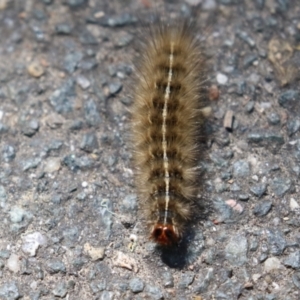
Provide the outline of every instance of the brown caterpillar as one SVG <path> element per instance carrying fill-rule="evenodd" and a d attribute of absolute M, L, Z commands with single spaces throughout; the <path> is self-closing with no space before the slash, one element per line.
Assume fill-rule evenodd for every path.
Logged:
<path fill-rule="evenodd" d="M 192 33 L 192 27 L 186 22 L 169 25 L 161 24 L 151 30 L 150 40 L 145 44 L 141 52 L 141 58 L 135 90 L 132 112 L 132 129 L 135 166 L 137 170 L 136 181 L 139 194 L 139 200 L 148 214 L 151 236 L 154 241 L 163 246 L 170 246 L 178 243 L 182 237 L 189 221 L 192 219 L 195 207 L 195 194 L 197 190 L 197 174 L 195 168 L 199 155 L 199 130 L 204 118 L 202 109 L 203 86 L 205 71 L 205 58 L 197 41 Z"/>

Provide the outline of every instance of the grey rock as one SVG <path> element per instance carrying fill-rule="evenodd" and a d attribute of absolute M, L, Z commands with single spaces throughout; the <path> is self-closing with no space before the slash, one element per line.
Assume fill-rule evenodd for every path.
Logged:
<path fill-rule="evenodd" d="M 292 181 L 288 178 L 280 177 L 276 177 L 272 180 L 270 180 L 270 186 L 272 190 L 275 194 L 276 196 L 281 197 L 285 195 L 292 187 Z"/>
<path fill-rule="evenodd" d="M 53 0 L 42 0 L 42 1 L 44 4 L 49 5 L 53 3 Z"/>
<path fill-rule="evenodd" d="M 234 218 L 233 219 L 234 214 L 233 209 L 228 205 L 225 202 L 221 197 L 215 197 L 217 198 L 213 198 L 213 204 L 215 208 L 215 209 L 218 213 L 218 221 L 221 222 L 232 222 Z"/>
<path fill-rule="evenodd" d="M 101 123 L 101 119 L 98 109 L 94 100 L 92 99 L 88 99 L 90 100 L 87 100 L 84 106 L 84 108 L 85 118 L 88 125 L 93 126 L 97 126 Z"/>
<path fill-rule="evenodd" d="M 279 125 L 280 123 L 280 117 L 278 113 L 274 112 L 267 114 L 267 117 L 269 124 L 274 125 Z"/>
<path fill-rule="evenodd" d="M 61 298 L 65 297 L 68 291 L 67 284 L 63 281 L 58 282 L 55 286 L 55 287 L 52 292 L 54 296 L 60 297 Z"/>
<path fill-rule="evenodd" d="M 100 298 L 98 299 L 103 300 L 111 300 L 115 299 L 114 294 L 113 292 L 105 291 L 104 290 L 101 294 Z"/>
<path fill-rule="evenodd" d="M 100 25 L 104 26 L 113 27 L 118 27 L 132 24 L 136 22 L 137 21 L 135 17 L 127 13 L 123 13 L 123 14 L 115 16 L 105 16 L 103 17 L 98 21 Z"/>
<path fill-rule="evenodd" d="M 0 258 L 7 259 L 9 258 L 11 254 L 10 251 L 6 250 L 0 250 Z"/>
<path fill-rule="evenodd" d="M 286 127 L 287 125 L 287 131 L 290 136 L 297 132 L 300 128 L 300 119 L 294 118 L 293 118 L 288 121 Z"/>
<path fill-rule="evenodd" d="M 77 194 L 76 199 L 78 199 L 80 201 L 85 201 L 88 195 L 84 192 L 79 192 L 81 193 Z"/>
<path fill-rule="evenodd" d="M 246 177 L 250 175 L 250 167 L 248 162 L 244 160 L 242 160 L 235 162 L 233 165 L 233 175 L 237 178 L 242 177 Z"/>
<path fill-rule="evenodd" d="M 90 286 L 93 293 L 94 294 L 96 294 L 100 292 L 101 291 L 105 290 L 107 285 L 106 282 L 106 280 L 98 280 L 91 282 Z"/>
<path fill-rule="evenodd" d="M 252 20 L 252 25 L 253 29 L 257 32 L 262 32 L 264 30 L 264 26 L 265 26 L 262 18 L 258 17 L 254 17 Z"/>
<path fill-rule="evenodd" d="M 214 270 L 213 268 L 209 268 L 207 271 L 207 273 L 205 275 L 201 276 L 198 277 L 196 283 L 195 281 L 195 286 L 193 290 L 194 293 L 203 293 L 207 292 L 209 285 L 212 281 L 214 278 Z"/>
<path fill-rule="evenodd" d="M 296 251 L 290 254 L 289 255 L 283 262 L 285 266 L 292 267 L 294 269 L 299 269 L 300 267 L 300 250 L 296 250 Z"/>
<path fill-rule="evenodd" d="M 22 126 L 21 130 L 23 134 L 29 137 L 32 137 L 39 129 L 39 124 L 38 120 L 34 119 L 33 119 L 29 121 L 24 123 Z"/>
<path fill-rule="evenodd" d="M 118 81 L 110 83 L 108 87 L 109 87 L 109 89 L 110 95 L 114 95 L 120 92 L 121 91 L 123 86 L 121 82 L 116 82 Z"/>
<path fill-rule="evenodd" d="M 238 197 L 239 200 L 243 201 L 247 201 L 249 199 L 249 195 L 247 194 L 239 194 Z"/>
<path fill-rule="evenodd" d="M 70 242 L 76 242 L 78 239 L 79 235 L 79 231 L 77 227 L 75 226 L 67 228 L 63 231 L 63 235 L 65 239 L 66 240 Z"/>
<path fill-rule="evenodd" d="M 267 189 L 267 185 L 264 183 L 259 183 L 250 187 L 250 191 L 256 196 L 260 198 L 261 197 L 264 195 Z"/>
<path fill-rule="evenodd" d="M 63 35 L 68 35 L 72 33 L 73 27 L 72 25 L 65 23 L 62 23 L 55 25 L 55 30 L 56 34 Z"/>
<path fill-rule="evenodd" d="M 22 208 L 17 206 L 13 206 L 10 211 L 9 213 L 10 215 L 10 219 L 12 223 L 21 223 L 25 218 L 30 219 L 32 218 L 32 214 L 28 211 L 27 211 Z"/>
<path fill-rule="evenodd" d="M 85 77 L 81 75 L 79 75 L 76 80 L 77 84 L 84 90 L 88 88 L 90 85 L 91 84 L 89 80 Z"/>
<path fill-rule="evenodd" d="M 22 170 L 24 171 L 28 171 L 28 170 L 37 168 L 40 163 L 41 163 L 42 159 L 39 157 L 35 157 L 37 158 L 30 158 L 22 162 Z"/>
<path fill-rule="evenodd" d="M 123 47 L 127 46 L 128 45 L 132 42 L 133 38 L 134 37 L 130 34 L 126 33 L 127 34 L 123 34 L 116 42 L 116 47 L 120 48 Z"/>
<path fill-rule="evenodd" d="M 164 299 L 164 296 L 162 292 L 158 287 L 151 285 L 147 284 L 145 288 L 145 292 L 151 297 L 153 297 L 149 299 L 159 300 Z"/>
<path fill-rule="evenodd" d="M 70 155 L 68 155 L 63 158 L 63 162 L 71 171 L 75 172 L 79 170 L 92 168 L 91 167 L 93 166 L 93 160 L 90 158 L 86 156 L 78 157 L 72 154 Z"/>
<path fill-rule="evenodd" d="M 251 238 L 253 239 L 250 239 L 249 247 L 249 251 L 255 252 L 258 248 L 258 242 L 256 238 Z"/>
<path fill-rule="evenodd" d="M 237 235 L 232 237 L 231 238 L 225 249 L 225 255 L 228 261 L 233 265 L 240 266 L 244 265 L 247 261 L 247 254 L 248 244 L 247 239 L 245 236 L 241 235 Z"/>
<path fill-rule="evenodd" d="M 257 217 L 262 217 L 267 215 L 270 211 L 272 206 L 272 201 L 268 200 L 264 200 L 262 201 L 257 203 L 254 208 L 253 211 L 254 215 L 259 216 Z"/>
<path fill-rule="evenodd" d="M 5 203 L 7 199 L 7 194 L 5 189 L 1 184 L 0 187 L 0 205 Z"/>
<path fill-rule="evenodd" d="M 97 67 L 98 65 L 98 61 L 94 58 L 90 58 L 92 59 L 87 59 L 80 62 L 79 65 L 78 65 L 81 70 L 88 71 L 93 69 Z"/>
<path fill-rule="evenodd" d="M 249 113 L 253 112 L 255 103 L 254 101 L 249 101 L 245 106 L 245 110 L 248 114 Z"/>
<path fill-rule="evenodd" d="M 8 131 L 8 127 L 1 122 L 0 123 L 0 134 L 6 133 Z"/>
<path fill-rule="evenodd" d="M 230 186 L 230 191 L 233 192 L 239 192 L 241 189 L 239 185 L 235 182 Z"/>
<path fill-rule="evenodd" d="M 298 102 L 298 104 L 300 100 L 300 96 L 298 91 L 290 89 L 280 94 L 278 101 L 281 106 L 288 109 L 293 109 L 294 105 Z"/>
<path fill-rule="evenodd" d="M 256 44 L 254 40 L 250 37 L 248 33 L 244 31 L 238 30 L 236 33 L 237 36 L 242 40 L 248 44 L 251 48 L 255 47 Z"/>
<path fill-rule="evenodd" d="M 295 286 L 299 289 L 300 289 L 300 272 L 297 272 L 293 274 L 292 277 L 293 282 Z"/>
<path fill-rule="evenodd" d="M 94 35 L 88 30 L 86 29 L 84 29 L 80 31 L 79 39 L 82 44 L 85 45 L 98 45 L 99 42 L 98 41 Z"/>
<path fill-rule="evenodd" d="M 9 162 L 13 160 L 16 156 L 16 151 L 14 147 L 15 146 L 9 145 L 4 145 L 2 149 L 2 155 L 3 159 L 5 162 Z"/>
<path fill-rule="evenodd" d="M 4 300 L 15 300 L 20 298 L 21 296 L 19 292 L 18 287 L 15 281 L 11 281 L 6 283 L 5 283 L 0 286 L 0 298 Z"/>
<path fill-rule="evenodd" d="M 83 54 L 80 52 L 74 52 L 72 53 L 68 53 L 65 57 L 63 62 L 63 66 L 64 70 L 65 70 L 70 74 L 72 74 L 75 70 L 79 63 L 82 59 L 83 58 Z"/>
<path fill-rule="evenodd" d="M 69 129 L 74 131 L 77 130 L 81 130 L 83 127 L 84 126 L 84 122 L 82 120 L 78 119 L 73 121 L 72 122 L 69 127 Z"/>
<path fill-rule="evenodd" d="M 129 213 L 136 214 L 137 208 L 137 195 L 135 194 L 129 194 L 123 199 L 121 204 L 121 208 L 120 208 L 122 213 Z"/>
<path fill-rule="evenodd" d="M 97 149 L 99 147 L 97 138 L 94 132 L 88 132 L 83 135 L 82 140 L 80 146 L 81 149 L 85 151 L 90 153 Z"/>
<path fill-rule="evenodd" d="M 284 144 L 284 139 L 282 135 L 280 133 L 271 131 L 254 131 L 250 133 L 249 133 L 247 137 L 247 139 L 249 143 L 262 144 L 266 144 L 266 145 L 270 143 L 274 145 L 279 144 L 279 145 Z"/>
<path fill-rule="evenodd" d="M 75 81 L 72 79 L 68 79 L 63 83 L 59 89 L 55 90 L 51 96 L 49 98 L 51 104 L 57 113 L 67 113 L 72 111 L 73 110 L 74 100 L 76 96 L 75 85 Z"/>
<path fill-rule="evenodd" d="M 209 158 L 210 156 L 211 161 L 213 161 L 216 166 L 223 167 L 227 167 L 228 165 L 228 161 L 221 156 L 220 153 L 215 152 L 211 152 L 213 153 L 210 153 Z"/>
<path fill-rule="evenodd" d="M 286 241 L 282 232 L 278 229 L 275 230 L 269 229 L 267 231 L 267 238 L 270 248 L 270 253 L 274 255 L 281 255 L 285 249 L 287 245 Z"/>
<path fill-rule="evenodd" d="M 174 287 L 174 279 L 172 273 L 170 271 L 166 271 L 162 273 L 162 278 L 164 287 L 168 288 L 173 287 Z"/>
<path fill-rule="evenodd" d="M 134 293 L 138 293 L 143 291 L 144 287 L 144 283 L 140 278 L 134 277 L 136 278 L 132 278 L 129 283 L 130 290 Z"/>
<path fill-rule="evenodd" d="M 243 60 L 243 66 L 245 69 L 249 67 L 258 59 L 257 55 L 253 54 L 250 54 L 246 56 L 245 57 Z"/>
<path fill-rule="evenodd" d="M 46 262 L 46 270 L 51 274 L 55 274 L 60 272 L 61 273 L 66 273 L 66 268 L 64 263 L 60 260 L 56 259 L 53 259 Z"/>
<path fill-rule="evenodd" d="M 75 8 L 80 6 L 88 2 L 88 0 L 67 0 L 67 3 L 70 7 Z"/>
<path fill-rule="evenodd" d="M 195 276 L 194 272 L 190 272 L 188 271 L 181 275 L 181 276 L 178 283 L 178 287 L 182 289 L 184 289 L 188 287 L 188 286 L 192 284 L 193 281 Z"/>

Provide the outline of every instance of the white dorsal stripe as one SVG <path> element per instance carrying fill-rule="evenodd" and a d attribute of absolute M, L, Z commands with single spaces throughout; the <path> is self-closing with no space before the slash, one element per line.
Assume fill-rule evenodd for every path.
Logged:
<path fill-rule="evenodd" d="M 169 67 L 167 86 L 165 91 L 164 100 L 164 104 L 162 116 L 163 116 L 162 130 L 162 134 L 163 162 L 164 169 L 165 193 L 165 205 L 164 224 L 166 224 L 167 220 L 168 209 L 170 197 L 169 194 L 170 179 L 169 174 L 169 163 L 167 155 L 167 145 L 166 134 L 167 130 L 166 121 L 168 113 L 168 103 L 170 96 L 170 88 L 172 79 L 173 71 L 172 72 L 173 65 L 173 61 L 174 43 L 171 42 L 170 46 Z"/>

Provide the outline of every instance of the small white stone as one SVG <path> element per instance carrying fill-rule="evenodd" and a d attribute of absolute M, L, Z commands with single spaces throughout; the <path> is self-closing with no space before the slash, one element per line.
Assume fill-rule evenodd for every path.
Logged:
<path fill-rule="evenodd" d="M 253 175 L 252 178 L 253 180 L 257 182 L 259 179 L 257 175 Z"/>
<path fill-rule="evenodd" d="M 39 232 L 35 232 L 31 234 L 29 234 L 23 237 L 22 251 L 32 257 L 36 255 L 36 252 L 39 247 L 43 245 L 46 245 L 47 241 L 46 237 L 40 233 Z"/>
<path fill-rule="evenodd" d="M 99 247 L 97 248 L 92 246 L 88 243 L 87 242 L 84 246 L 84 252 L 88 255 L 90 256 L 92 261 L 96 261 L 104 258 L 105 250 L 103 247 Z"/>
<path fill-rule="evenodd" d="M 15 273 L 17 273 L 20 269 L 20 260 L 18 255 L 14 253 L 12 253 L 8 259 L 7 262 L 7 268 L 11 271 Z"/>
<path fill-rule="evenodd" d="M 85 180 L 83 183 L 82 181 L 82 187 L 85 188 L 89 185 L 88 184 Z"/>
<path fill-rule="evenodd" d="M 61 166 L 61 163 L 59 158 L 52 157 L 48 159 L 45 164 L 44 170 L 46 173 L 50 173 L 55 172 L 59 170 Z"/>
<path fill-rule="evenodd" d="M 218 73 L 216 77 L 217 81 L 220 85 L 224 85 L 228 82 L 228 78 L 225 74 L 219 73 Z"/>
<path fill-rule="evenodd" d="M 282 268 L 282 267 L 281 263 L 279 259 L 275 257 L 271 257 L 267 259 L 264 263 L 264 269 L 266 273 L 273 272 L 271 271 L 277 270 Z"/>
<path fill-rule="evenodd" d="M 299 210 L 299 206 L 300 207 L 296 200 L 293 198 L 291 198 L 290 201 L 290 207 L 292 211 Z"/>

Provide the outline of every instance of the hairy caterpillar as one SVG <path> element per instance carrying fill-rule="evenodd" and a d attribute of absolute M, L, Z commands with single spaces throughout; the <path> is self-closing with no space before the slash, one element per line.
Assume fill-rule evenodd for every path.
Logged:
<path fill-rule="evenodd" d="M 151 30 L 150 39 L 145 44 L 141 52 L 141 60 L 138 69 L 138 76 L 134 93 L 134 101 L 132 109 L 132 130 L 134 153 L 134 160 L 137 171 L 136 180 L 140 201 L 148 215 L 151 237 L 154 241 L 163 246 L 172 246 L 180 241 L 186 229 L 188 222 L 192 219 L 195 208 L 195 194 L 197 190 L 197 174 L 195 168 L 199 154 L 199 145 L 200 126 L 203 122 L 204 116 L 202 109 L 203 87 L 205 72 L 205 58 L 197 41 L 193 35 L 191 25 L 186 21 L 176 24 L 161 24 Z"/>

